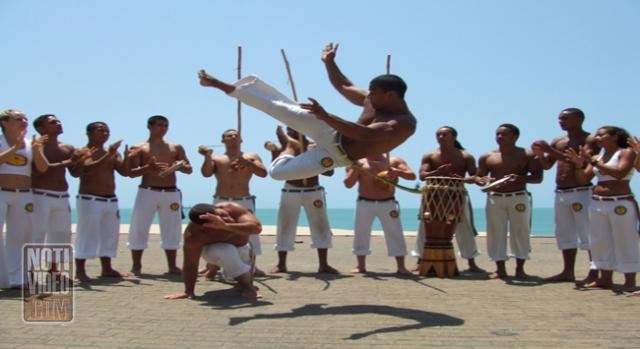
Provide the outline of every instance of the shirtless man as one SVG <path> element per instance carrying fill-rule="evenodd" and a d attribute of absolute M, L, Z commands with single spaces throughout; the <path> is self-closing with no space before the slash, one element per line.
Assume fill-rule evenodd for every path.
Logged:
<path fill-rule="evenodd" d="M 159 218 L 161 238 L 161 246 L 165 251 L 169 273 L 180 275 L 181 271 L 176 264 L 176 252 L 180 245 L 182 225 L 182 196 L 180 191 L 176 186 L 176 179 L 175 170 L 189 175 L 193 171 L 184 149 L 181 145 L 165 141 L 164 137 L 168 131 L 169 123 L 168 119 L 161 115 L 154 115 L 148 119 L 149 139 L 144 143 L 131 147 L 135 155 L 131 153 L 129 177 L 143 176 L 135 201 L 128 238 L 128 246 L 131 250 L 133 265 L 131 271 L 138 276 L 142 269 L 141 261 L 144 250 L 148 247 L 149 231 L 153 217 L 157 210 Z"/>
<path fill-rule="evenodd" d="M 225 154 L 214 156 L 213 149 L 205 146 L 199 146 L 199 153 L 205 157 L 201 170 L 202 175 L 207 178 L 215 175 L 217 182 L 214 198 L 214 203 L 223 202 L 236 202 L 255 214 L 255 197 L 250 194 L 249 183 L 253 175 L 263 178 L 267 176 L 267 172 L 258 154 L 254 153 L 243 152 L 240 147 L 242 140 L 237 130 L 229 129 L 222 133 L 222 141 L 225 146 Z M 253 251 L 256 255 L 262 255 L 262 249 L 258 234 L 250 236 L 250 240 Z M 208 265 L 206 278 L 213 279 L 218 269 Z M 255 271 L 256 275 L 266 275 L 263 271 L 256 267 Z"/>
<path fill-rule="evenodd" d="M 58 141 L 58 136 L 63 133 L 62 122 L 53 114 L 44 114 L 33 120 L 33 126 L 41 136 L 47 136 L 48 140 L 44 145 L 43 151 L 46 158 L 51 161 L 46 172 L 33 171 L 32 175 L 33 199 L 33 232 L 32 241 L 39 244 L 48 243 L 71 243 L 71 220 L 68 187 L 66 176 L 66 168 L 74 166 L 80 161 L 86 161 L 91 154 L 87 151 L 81 154 L 71 145 Z M 50 269 L 55 271 L 57 266 L 53 262 Z"/>
<path fill-rule="evenodd" d="M 398 274 L 407 275 L 412 274 L 405 266 L 405 258 L 407 250 L 400 218 L 400 207 L 394 196 L 395 190 L 394 186 L 378 179 L 375 175 L 380 175 L 391 181 L 397 181 L 399 177 L 408 180 L 415 180 L 416 176 L 403 159 L 396 157 L 389 158 L 384 154 L 369 156 L 358 161 L 356 165 L 348 168 L 344 182 L 346 187 L 351 188 L 358 182 L 358 197 L 356 206 L 353 249 L 353 253 L 357 258 L 357 266 L 351 272 L 356 273 L 366 273 L 366 256 L 371 254 L 370 246 L 371 232 L 373 220 L 377 217 L 381 222 L 385 236 L 385 240 L 387 247 L 388 255 L 395 257 Z"/>
<path fill-rule="evenodd" d="M 304 208 L 307 218 L 312 241 L 311 247 L 317 249 L 319 263 L 318 272 L 325 273 L 338 274 L 337 270 L 328 264 L 328 248 L 332 247 L 332 235 L 327 214 L 324 188 L 320 186 L 318 175 L 310 178 L 286 181 L 282 193 L 279 206 L 275 248 L 278 252 L 278 263 L 270 272 L 275 273 L 284 273 L 288 271 L 286 263 L 288 252 L 294 250 L 296 232 L 300 210 L 300 206 Z M 271 142 L 265 142 L 265 148 L 272 152 L 272 160 L 278 157 L 287 146 L 295 149 L 295 155 L 299 154 L 304 150 L 299 140 L 300 136 L 296 131 L 288 127 L 286 133 L 279 125 L 276 132 L 280 147 Z M 302 140 L 305 149 L 314 146 L 314 143 L 310 143 L 306 137 L 302 136 Z M 334 169 L 323 173 L 323 175 L 329 176 L 333 175 Z"/>
<path fill-rule="evenodd" d="M 555 208 L 556 239 L 558 247 L 562 251 L 564 266 L 562 272 L 545 280 L 552 282 L 575 282 L 575 262 L 578 248 L 589 251 L 590 247 L 589 230 L 589 205 L 591 201 L 592 183 L 581 184 L 577 178 L 575 165 L 567 159 L 564 153 L 570 148 L 577 152 L 581 146 L 586 146 L 592 154 L 597 154 L 599 150 L 594 137 L 582 129 L 582 125 L 585 117 L 583 112 L 576 108 L 569 108 L 561 111 L 558 117 L 560 127 L 568 134 L 555 138 L 550 144 L 543 140 L 535 141 L 532 145 L 532 150 L 545 170 L 550 169 L 557 161 Z M 581 284 L 590 283 L 598 278 L 598 272 L 593 265 L 587 277 Z"/>
<path fill-rule="evenodd" d="M 509 238 L 511 253 L 515 256 L 517 263 L 515 274 L 516 278 L 522 280 L 528 277 L 524 269 L 525 261 L 529 258 L 530 248 L 530 238 L 531 200 L 530 195 L 526 189 L 527 183 L 540 183 L 543 178 L 543 171 L 539 162 L 529 150 L 516 146 L 516 142 L 519 136 L 519 129 L 511 124 L 501 124 L 496 131 L 497 149 L 483 155 L 479 159 L 478 177 L 491 176 L 487 179 L 493 181 L 509 175 L 510 181 L 487 192 L 486 210 L 487 230 L 487 250 L 489 257 L 496 263 L 497 271 L 489 275 L 490 279 L 507 278 L 507 274 L 504 262 L 509 258 L 507 254 L 507 235 L 509 226 Z"/>
<path fill-rule="evenodd" d="M 430 176 L 459 177 L 463 178 L 467 173 L 470 177 L 465 178 L 466 183 L 476 183 L 476 167 L 475 158 L 461 146 L 457 139 L 457 132 L 453 127 L 443 126 L 436 131 L 436 139 L 441 147 L 428 153 L 423 156 L 419 176 L 423 181 Z M 475 263 L 475 257 L 479 255 L 475 238 L 477 232 L 473 224 L 471 203 L 468 196 L 462 213 L 462 219 L 457 225 L 454 233 L 458 246 L 460 257 L 467 259 L 470 272 L 481 273 L 486 272 Z M 420 220 L 419 232 L 416 237 L 416 241 L 412 255 L 419 258 L 423 256 L 423 250 L 426 236 L 423 232 L 423 220 Z"/>
<path fill-rule="evenodd" d="M 115 185 L 114 170 L 123 176 L 128 176 L 128 150 L 125 146 L 125 160 L 117 151 L 122 141 L 118 141 L 110 145 L 105 150 L 104 146 L 109 138 L 110 130 L 105 122 L 91 122 L 86 128 L 88 139 L 88 145 L 80 151 L 95 148 L 90 159 L 71 170 L 72 175 L 80 178 L 79 192 L 76 205 L 78 214 L 77 234 L 75 242 L 76 274 L 76 279 L 82 282 L 88 282 L 92 279 L 87 275 L 85 267 L 86 259 L 100 257 L 102 277 L 120 277 L 132 275 L 128 273 L 121 273 L 111 267 L 111 259 L 117 255 L 120 220 L 117 199 L 115 192 Z"/>
<path fill-rule="evenodd" d="M 271 177 L 278 180 L 288 180 L 308 178 L 338 167 L 350 166 L 357 160 L 372 155 L 386 153 L 400 145 L 415 132 L 417 121 L 409 110 L 404 99 L 406 85 L 400 77 L 393 75 L 382 75 L 372 80 L 367 91 L 357 88 L 341 74 L 333 59 L 338 46 L 329 45 L 323 52 L 322 56 L 332 81 L 342 94 L 355 104 L 364 106 L 364 111 L 356 123 L 328 114 L 316 100 L 309 98 L 311 103 L 298 104 L 254 76 L 250 76 L 239 81 L 232 85 L 221 81 L 209 75 L 203 70 L 199 71 L 200 85 L 217 88 L 242 102 L 262 111 L 313 140 L 317 143 L 317 147 L 296 156 L 293 149 L 287 148 L 271 164 L 270 173 Z"/>
<path fill-rule="evenodd" d="M 0 136 L 0 288 L 14 287 L 19 288 L 27 284 L 24 279 L 21 257 L 23 244 L 31 242 L 32 226 L 32 214 L 33 208 L 31 188 L 32 165 L 37 171 L 44 172 L 48 169 L 48 163 L 42 152 L 43 143 L 47 141 L 45 136 L 31 141 L 26 138 L 28 123 L 26 116 L 23 112 L 11 109 L 0 112 L 0 125 L 2 129 Z M 5 220 L 7 224 L 6 231 L 6 242 L 4 241 L 2 232 Z"/>
<path fill-rule="evenodd" d="M 239 204 L 228 202 L 224 202 L 213 205 L 205 204 L 199 204 L 193 207 L 189 213 L 190 222 L 185 230 L 183 248 L 184 260 L 182 269 L 185 291 L 163 297 L 170 300 L 181 299 L 192 299 L 195 295 L 195 286 L 198 270 L 198 261 L 201 256 L 211 263 L 222 266 L 229 277 L 235 279 L 238 283 L 238 288 L 242 296 L 251 299 L 257 299 L 261 298 L 253 284 L 253 278 L 251 274 L 250 248 L 248 243 L 249 237 L 260 233 L 262 229 L 261 225 L 256 216 Z"/>

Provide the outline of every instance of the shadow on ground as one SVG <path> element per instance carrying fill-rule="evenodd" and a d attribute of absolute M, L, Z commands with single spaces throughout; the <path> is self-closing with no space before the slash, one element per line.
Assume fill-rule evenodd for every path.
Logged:
<path fill-rule="evenodd" d="M 444 314 L 406 308 L 402 308 L 380 305 L 358 305 L 336 306 L 326 306 L 326 304 L 309 304 L 302 307 L 294 309 L 286 313 L 262 314 L 257 314 L 251 317 L 231 317 L 229 324 L 233 326 L 254 320 L 263 320 L 293 318 L 312 316 L 335 315 L 355 315 L 359 314 L 366 315 L 374 314 L 381 315 L 392 316 L 414 321 L 415 323 L 407 325 L 380 328 L 364 332 L 354 333 L 349 337 L 344 339 L 357 340 L 376 334 L 415 330 L 428 327 L 439 326 L 460 326 L 464 324 L 464 320 Z"/>

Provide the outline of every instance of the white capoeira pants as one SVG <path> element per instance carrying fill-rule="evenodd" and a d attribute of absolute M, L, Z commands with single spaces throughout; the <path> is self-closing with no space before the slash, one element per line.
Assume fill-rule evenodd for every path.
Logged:
<path fill-rule="evenodd" d="M 9 189 L 0 190 L 0 288 L 4 288 L 21 285 L 25 284 L 22 257 L 23 245 L 32 241 L 32 216 L 33 206 L 31 189 L 24 192 L 14 192 Z M 6 221 L 6 238 L 3 242 L 3 236 L 2 232 Z"/>
<path fill-rule="evenodd" d="M 363 256 L 371 254 L 370 244 L 373 219 L 377 217 L 380 220 L 384 233 L 388 254 L 389 256 L 398 257 L 407 255 L 407 250 L 400 218 L 400 208 L 398 202 L 394 199 L 379 201 L 367 200 L 360 198 L 356 202 L 355 222 L 353 246 L 353 254 L 357 256 Z"/>
<path fill-rule="evenodd" d="M 623 273 L 631 273 L 640 272 L 640 239 L 638 233 L 638 218 L 634 201 L 627 199 L 621 199 L 613 201 L 599 201 L 605 199 L 610 199 L 615 197 L 603 197 L 594 195 L 590 208 L 591 242 L 591 250 L 593 262 L 598 269 L 613 270 Z"/>
<path fill-rule="evenodd" d="M 566 189 L 556 189 L 554 209 L 555 207 L 555 230 L 557 245 L 560 250 L 575 249 L 589 250 L 590 246 L 589 208 L 591 201 L 591 187 L 584 187 Z"/>
<path fill-rule="evenodd" d="M 139 187 L 134 206 L 128 237 L 128 248 L 132 250 L 143 250 L 148 247 L 149 233 L 153 218 L 156 212 L 158 212 L 161 237 L 160 247 L 166 250 L 176 250 L 180 247 L 182 224 L 182 213 L 181 194 L 178 189 L 162 189 Z"/>
<path fill-rule="evenodd" d="M 41 244 L 44 243 L 71 243 L 71 212 L 68 193 L 63 191 L 55 191 L 39 189 L 33 189 L 33 204 L 34 204 L 32 221 L 33 227 L 33 242 Z"/>
<path fill-rule="evenodd" d="M 296 103 L 269 85 L 254 76 L 248 76 L 234 83 L 235 90 L 228 95 L 269 115 L 300 133 L 305 135 L 315 141 L 318 146 L 297 156 L 287 155 L 280 156 L 272 162 L 269 172 L 271 177 L 278 180 L 292 180 L 312 177 L 337 167 L 350 166 L 354 162 L 349 159 L 340 144 L 340 137 L 335 130 L 308 111 L 303 109 Z"/>
<path fill-rule="evenodd" d="M 250 248 L 249 244 L 239 247 L 226 243 L 216 243 L 207 245 L 203 248 L 201 256 L 209 263 L 222 267 L 225 277 L 230 279 L 234 279 L 241 275 L 251 271 L 251 267 Z"/>
<path fill-rule="evenodd" d="M 476 242 L 475 237 L 477 233 L 473 221 L 471 204 L 468 196 L 467 195 L 461 218 L 461 221 L 457 223 L 454 234 L 458 247 L 458 251 L 460 256 L 465 259 L 471 259 L 480 255 Z M 415 241 L 414 248 L 412 251 L 412 256 L 420 258 L 423 254 L 426 237 L 424 227 L 424 223 L 422 219 L 420 219 L 418 230 Z"/>
<path fill-rule="evenodd" d="M 332 247 L 332 232 L 330 228 L 326 208 L 325 192 L 323 186 L 318 186 L 307 188 L 300 188 L 286 183 L 282 191 L 278 212 L 278 221 L 277 226 L 275 250 L 280 251 L 294 251 L 296 232 L 301 207 L 303 207 L 308 221 L 312 241 L 311 248 L 324 249 Z"/>
<path fill-rule="evenodd" d="M 118 208 L 117 197 L 108 198 L 86 194 L 78 194 L 76 204 L 78 216 L 78 220 L 75 244 L 75 258 L 80 259 L 90 259 L 100 257 L 105 257 L 114 258 L 117 254 L 119 234 L 119 226 L 120 220 Z"/>
<path fill-rule="evenodd" d="M 486 203 L 487 239 L 487 253 L 490 259 L 495 262 L 501 261 L 505 261 L 510 257 L 507 253 L 507 236 L 509 239 L 509 243 L 512 256 L 518 259 L 527 260 L 531 251 L 530 244 L 531 202 L 529 193 L 525 191 L 520 191 L 509 193 L 502 193 L 492 192 L 488 193 Z"/>
<path fill-rule="evenodd" d="M 244 207 L 248 210 L 255 214 L 255 196 L 235 197 L 226 197 L 222 196 L 214 195 L 214 204 L 222 202 L 233 202 L 238 204 Z M 254 252 L 256 256 L 262 254 L 262 249 L 259 234 L 249 236 L 249 241 Z"/>

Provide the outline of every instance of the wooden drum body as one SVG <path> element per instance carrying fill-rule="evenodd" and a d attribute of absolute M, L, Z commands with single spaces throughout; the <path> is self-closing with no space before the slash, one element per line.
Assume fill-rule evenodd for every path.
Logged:
<path fill-rule="evenodd" d="M 460 221 L 466 197 L 466 192 L 462 178 L 444 177 L 427 177 L 423 193 L 419 219 L 423 221 L 424 230 L 418 233 L 426 235 L 423 253 L 420 263 L 419 274 L 423 276 L 434 273 L 439 277 L 451 277 L 459 274 L 452 242 L 456 224 Z"/>

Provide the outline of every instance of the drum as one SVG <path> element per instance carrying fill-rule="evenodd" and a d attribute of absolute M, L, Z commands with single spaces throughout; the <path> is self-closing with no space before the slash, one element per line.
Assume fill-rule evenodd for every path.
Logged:
<path fill-rule="evenodd" d="M 426 184 L 422 191 L 423 192 L 419 218 L 423 223 L 424 230 L 418 233 L 426 235 L 423 253 L 420 263 L 419 274 L 423 276 L 434 273 L 439 277 L 449 277 L 459 275 L 452 241 L 456 225 L 461 219 L 467 193 L 462 178 L 446 177 L 427 177 L 425 180 Z"/>

